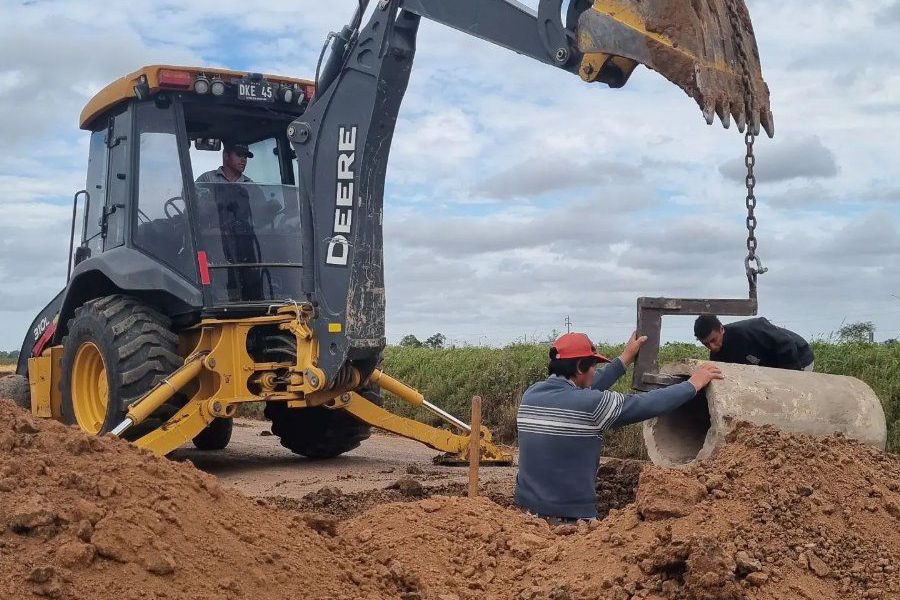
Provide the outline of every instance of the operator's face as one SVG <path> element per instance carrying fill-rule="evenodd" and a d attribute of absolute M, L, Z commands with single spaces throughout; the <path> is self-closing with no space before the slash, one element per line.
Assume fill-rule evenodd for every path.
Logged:
<path fill-rule="evenodd" d="M 247 165 L 247 157 L 234 152 L 225 152 L 223 155 L 224 166 L 242 175 Z"/>
<path fill-rule="evenodd" d="M 722 348 L 724 336 L 724 327 L 720 327 L 719 329 L 712 332 L 706 338 L 702 340 L 703 345 L 708 348 L 712 352 L 719 352 Z"/>

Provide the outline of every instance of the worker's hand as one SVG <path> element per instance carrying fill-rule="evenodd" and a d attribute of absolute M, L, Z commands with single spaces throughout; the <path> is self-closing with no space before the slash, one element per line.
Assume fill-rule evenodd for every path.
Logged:
<path fill-rule="evenodd" d="M 720 368 L 713 364 L 709 363 L 704 363 L 697 368 L 688 380 L 693 385 L 697 392 L 703 389 L 713 380 L 720 380 L 725 378 Z"/>
<path fill-rule="evenodd" d="M 647 340 L 647 336 L 642 336 L 638 337 L 636 330 L 626 343 L 625 348 L 620 356 L 620 358 L 625 366 L 630 365 L 635 359 L 641 347 Z"/>

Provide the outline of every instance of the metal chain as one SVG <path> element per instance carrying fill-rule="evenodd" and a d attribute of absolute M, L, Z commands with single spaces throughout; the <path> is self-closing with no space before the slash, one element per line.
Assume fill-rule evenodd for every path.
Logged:
<path fill-rule="evenodd" d="M 755 287 L 757 276 L 766 272 L 767 268 L 763 266 L 761 260 L 756 254 L 758 243 L 755 233 L 757 222 L 755 211 L 757 200 L 755 196 L 755 176 L 754 171 L 755 161 L 754 148 L 755 136 L 751 131 L 747 131 L 745 138 L 746 149 L 745 164 L 747 169 L 746 182 L 747 193 L 746 200 L 747 215 L 746 220 L 746 225 L 748 233 L 747 244 L 748 253 L 745 259 L 745 268 L 752 287 Z"/>
<path fill-rule="evenodd" d="M 735 44 L 742 71 L 742 81 L 744 86 L 746 123 L 745 143 L 746 147 L 745 164 L 747 171 L 745 180 L 747 189 L 746 204 L 747 213 L 746 224 L 748 235 L 746 245 L 748 252 L 744 262 L 750 289 L 750 296 L 755 298 L 756 292 L 757 276 L 769 270 L 763 266 L 761 260 L 756 254 L 758 243 L 755 233 L 757 222 L 755 211 L 757 200 L 755 196 L 755 178 L 754 171 L 755 161 L 754 148 L 755 138 L 758 133 L 757 118 L 753 101 L 751 70 L 744 48 L 743 30 L 738 19 L 738 11 L 734 0 L 729 0 L 727 4 L 731 26 L 736 39 Z"/>

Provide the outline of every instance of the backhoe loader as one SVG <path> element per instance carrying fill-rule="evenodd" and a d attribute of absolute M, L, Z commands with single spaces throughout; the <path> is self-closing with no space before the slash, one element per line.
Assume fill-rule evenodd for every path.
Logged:
<path fill-rule="evenodd" d="M 327 39 L 314 80 L 200 67 L 146 66 L 109 84 L 84 107 L 79 126 L 91 134 L 86 188 L 75 195 L 67 286 L 35 318 L 23 343 L 17 372 L 28 379 L 32 413 L 77 425 L 90 434 L 114 433 L 163 456 L 192 439 L 199 448 L 216 449 L 227 445 L 237 404 L 263 401 L 274 432 L 291 451 L 313 458 L 336 456 L 357 446 L 373 426 L 418 440 L 459 459 L 465 458 L 470 435 L 481 435 L 482 461 L 509 462 L 509 454 L 491 443 L 490 431 L 475 432 L 378 368 L 386 339 L 382 233 L 383 194 L 391 139 L 413 65 L 419 22 L 426 18 L 612 89 L 624 86 L 639 63 L 658 72 L 696 100 L 708 124 L 717 116 L 726 128 L 732 119 L 748 137 L 775 130 L 750 18 L 743 0 L 571 0 L 541 0 L 536 11 L 510 0 L 362 0 L 349 23 Z M 210 182 L 198 176 L 216 168 L 223 143 L 248 146 L 247 182 Z M 380 389 L 440 415 L 452 432 L 396 416 L 380 406 Z M 74 243 L 77 207 L 84 214 L 80 241 Z"/>

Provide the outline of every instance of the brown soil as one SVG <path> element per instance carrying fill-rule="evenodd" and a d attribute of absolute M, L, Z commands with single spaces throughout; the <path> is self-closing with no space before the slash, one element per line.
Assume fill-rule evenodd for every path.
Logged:
<path fill-rule="evenodd" d="M 410 465 L 407 474 L 383 489 L 347 493 L 335 486 L 325 486 L 298 499 L 284 496 L 269 496 L 264 499 L 274 506 L 302 512 L 313 512 L 344 520 L 359 515 L 378 505 L 396 502 L 411 502 L 435 496 L 465 496 L 468 492 L 468 485 L 463 483 L 443 483 L 435 485 L 428 485 L 429 476 L 422 470 Z M 598 471 L 598 513 L 602 519 L 613 509 L 619 509 L 634 501 L 641 469 L 646 463 L 634 460 L 605 459 Z M 485 481 L 480 488 L 480 494 L 501 507 L 513 507 L 514 481 Z"/>
<path fill-rule="evenodd" d="M 545 522 L 481 499 L 435 497 L 415 503 L 382 505 L 337 527 L 342 544 L 360 550 L 358 579 L 364 586 L 369 578 L 395 565 L 404 565 L 416 577 L 418 593 L 429 598 L 611 599 L 666 598 L 677 600 L 900 598 L 900 459 L 838 437 L 820 440 L 746 426 L 739 428 L 728 445 L 711 461 L 683 472 L 646 467 L 641 474 L 636 503 L 611 512 L 606 520 L 551 529 Z"/>
<path fill-rule="evenodd" d="M 455 600 L 467 598 L 658 600 L 900 598 L 900 459 L 837 437 L 820 440 L 782 434 L 772 429 L 741 427 L 714 459 L 682 472 L 645 467 L 640 472 L 635 503 L 629 503 L 639 466 L 615 466 L 620 473 L 600 486 L 609 515 L 604 521 L 552 529 L 544 522 L 486 498 L 472 499 L 439 495 L 407 476 L 369 498 L 319 491 L 297 503 L 251 500 L 228 490 L 187 463 L 172 463 L 110 438 L 92 439 L 56 423 L 33 419 L 6 402 L 0 402 L 0 597 L 113 598 L 389 598 Z M 352 503 L 370 502 L 375 506 L 342 522 L 332 515 L 353 514 Z M 509 490 L 487 490 L 502 503 L 508 503 Z M 450 485 L 442 493 L 461 493 Z"/>
<path fill-rule="evenodd" d="M 0 401 L 0 598 L 20 599 L 36 596 L 106 600 L 136 598 L 200 599 L 239 598 L 355 598 L 346 574 L 351 566 L 334 551 L 334 542 L 311 530 L 302 517 L 264 507 L 247 498 L 221 488 L 216 479 L 195 469 L 190 463 L 172 463 L 113 438 L 91 438 L 53 421 L 34 419 L 6 401 Z"/>

